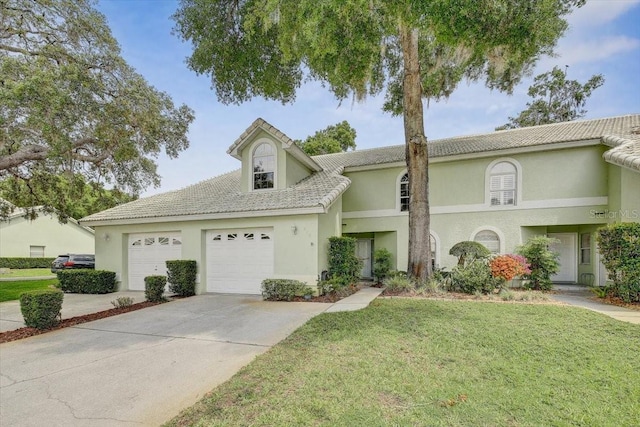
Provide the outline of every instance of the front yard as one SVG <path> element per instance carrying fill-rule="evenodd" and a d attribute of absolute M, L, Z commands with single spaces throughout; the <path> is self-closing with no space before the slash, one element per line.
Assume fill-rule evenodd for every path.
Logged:
<path fill-rule="evenodd" d="M 0 281 L 0 302 L 15 300 L 19 299 L 21 294 L 25 292 L 30 291 L 50 288 L 55 285 L 58 281 L 57 279 L 47 279 L 43 280 L 28 280 L 6 281 Z"/>
<path fill-rule="evenodd" d="M 463 426 L 476 425 L 509 426 L 566 425 L 633 426 L 640 418 L 640 372 L 637 368 L 640 351 L 640 326 L 624 323 L 583 309 L 548 305 L 508 304 L 466 301 L 438 301 L 415 299 L 377 299 L 366 310 L 322 315 L 313 319 L 287 339 L 260 357 L 198 403 L 170 422 L 169 426 L 264 425 L 358 425 L 377 426 L 396 425 Z"/>

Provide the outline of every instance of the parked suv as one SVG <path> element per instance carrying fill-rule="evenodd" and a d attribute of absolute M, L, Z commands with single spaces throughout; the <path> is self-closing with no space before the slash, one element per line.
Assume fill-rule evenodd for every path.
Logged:
<path fill-rule="evenodd" d="M 62 270 L 69 269 L 95 269 L 95 256 L 87 254 L 67 254 L 65 255 L 59 255 L 52 263 L 51 268 L 51 272 L 55 273 Z"/>

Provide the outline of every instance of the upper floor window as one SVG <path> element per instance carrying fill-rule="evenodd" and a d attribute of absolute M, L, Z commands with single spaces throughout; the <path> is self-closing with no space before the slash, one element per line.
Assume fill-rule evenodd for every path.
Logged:
<path fill-rule="evenodd" d="M 399 201 L 400 211 L 404 212 L 409 210 L 409 202 L 410 198 L 409 187 L 409 177 L 407 172 L 400 178 L 399 196 L 400 200 Z"/>
<path fill-rule="evenodd" d="M 253 154 L 253 190 L 262 189 L 270 189 L 274 187 L 275 155 L 272 146 L 267 143 L 263 143 L 258 145 Z"/>
<path fill-rule="evenodd" d="M 498 163 L 497 163 L 491 168 L 489 181 L 490 201 L 491 206 L 497 206 L 516 205 L 517 172 L 516 167 L 510 162 L 503 161 Z"/>

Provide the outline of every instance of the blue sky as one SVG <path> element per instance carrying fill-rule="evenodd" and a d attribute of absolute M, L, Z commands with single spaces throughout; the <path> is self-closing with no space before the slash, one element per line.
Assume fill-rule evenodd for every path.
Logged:
<path fill-rule="evenodd" d="M 189 131 L 190 148 L 177 159 L 157 158 L 162 182 L 160 188 L 149 188 L 143 196 L 180 188 L 238 168 L 240 162 L 226 154 L 227 147 L 257 118 L 261 117 L 294 139 L 301 139 L 329 125 L 346 120 L 356 129 L 358 150 L 404 143 L 402 118 L 382 113 L 382 97 L 369 98 L 363 103 L 344 102 L 342 106 L 319 83 L 308 83 L 300 89 L 295 103 L 288 105 L 256 99 L 241 105 L 225 105 L 218 102 L 207 76 L 198 76 L 186 67 L 185 58 L 191 54 L 191 46 L 172 34 L 173 22 L 170 17 L 178 7 L 178 0 L 98 0 L 98 8 L 106 17 L 114 35 L 121 45 L 123 57 L 157 89 L 168 93 L 176 104 L 187 103 L 195 112 L 196 118 Z M 430 140 L 454 136 L 491 132 L 524 109 L 528 98 L 527 91 L 535 75 L 551 70 L 555 66 L 568 66 L 568 78 L 584 82 L 594 74 L 602 73 L 606 83 L 594 92 L 587 105 L 587 119 L 640 112 L 640 0 L 588 0 L 586 5 L 569 16 L 570 28 L 558 44 L 555 58 L 542 57 L 531 77 L 524 79 L 511 96 L 484 88 L 483 84 L 468 84 L 463 81 L 449 100 L 431 104 L 425 110 L 425 131 Z"/>

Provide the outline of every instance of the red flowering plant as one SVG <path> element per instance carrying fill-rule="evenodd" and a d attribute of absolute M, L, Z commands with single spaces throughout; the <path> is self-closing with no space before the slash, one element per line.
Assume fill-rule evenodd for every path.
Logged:
<path fill-rule="evenodd" d="M 530 266 L 527 262 L 526 258 L 520 255 L 507 254 L 497 256 L 490 260 L 491 276 L 503 282 L 509 281 L 518 276 L 531 273 Z"/>

